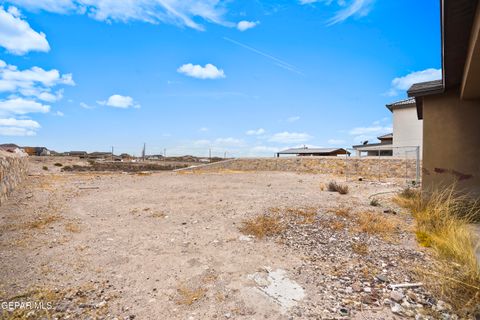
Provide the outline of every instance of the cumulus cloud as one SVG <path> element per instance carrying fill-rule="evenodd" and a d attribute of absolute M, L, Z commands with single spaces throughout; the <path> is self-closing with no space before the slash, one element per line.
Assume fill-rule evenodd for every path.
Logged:
<path fill-rule="evenodd" d="M 393 79 L 391 85 L 391 89 L 385 94 L 388 96 L 397 96 L 401 92 L 408 90 L 413 84 L 417 83 L 430 81 L 437 80 L 442 78 L 442 70 L 440 69 L 429 68 L 421 71 L 412 72 L 404 76 L 395 78 Z"/>
<path fill-rule="evenodd" d="M 211 64 L 207 64 L 203 67 L 200 65 L 194 65 L 190 63 L 189 64 L 185 64 L 178 68 L 177 72 L 184 74 L 190 77 L 201 79 L 217 79 L 226 77 L 224 72 L 222 69 L 218 69 L 215 65 Z"/>
<path fill-rule="evenodd" d="M 0 115 L 10 115 L 14 114 L 19 115 L 24 115 L 30 113 L 48 113 L 50 110 L 50 106 L 32 100 L 21 98 L 12 98 L 5 100 L 0 100 Z"/>
<path fill-rule="evenodd" d="M 244 20 L 237 23 L 237 29 L 242 32 L 255 27 L 261 22 L 257 21 L 248 21 Z"/>
<path fill-rule="evenodd" d="M 308 141 L 312 139 L 312 138 L 313 137 L 306 133 L 303 133 L 289 132 L 286 131 L 284 132 L 277 133 L 270 137 L 269 141 L 273 142 L 282 143 L 300 143 Z"/>
<path fill-rule="evenodd" d="M 255 130 L 251 129 L 253 130 L 248 130 L 246 133 L 246 135 L 261 135 L 265 133 L 266 132 L 265 129 L 261 128 Z"/>
<path fill-rule="evenodd" d="M 10 7 L 7 12 L 2 5 L 0 7 L 0 46 L 4 47 L 10 53 L 18 55 L 23 55 L 31 51 L 47 52 L 51 49 L 44 33 L 33 30 L 28 23 L 20 17 L 20 13 L 16 7 Z"/>
<path fill-rule="evenodd" d="M 35 131 L 20 127 L 4 127 L 0 126 L 0 136 L 35 136 L 36 132 Z"/>
<path fill-rule="evenodd" d="M 32 129 L 36 129 L 40 128 L 40 124 L 38 122 L 31 120 L 20 120 L 13 118 L 6 118 L 4 119 L 0 119 L 0 126 L 5 127 L 5 126 L 10 127 L 15 127 Z"/>
<path fill-rule="evenodd" d="M 232 25 L 222 19 L 226 11 L 222 0 L 147 0 L 135 1 L 131 0 L 127 1 L 105 0 L 8 0 L 12 3 L 30 10 L 41 10 L 63 14 L 86 14 L 92 18 L 97 20 L 110 22 L 114 21 L 118 22 L 141 21 L 154 24 L 161 23 L 168 23 L 200 30 L 204 30 L 204 26 L 196 20 L 200 19 L 207 22 L 229 26 Z"/>
<path fill-rule="evenodd" d="M 63 89 L 53 91 L 53 88 L 59 85 L 66 85 L 71 86 L 76 85 L 71 74 L 61 74 L 57 69 L 47 70 L 35 66 L 29 69 L 19 70 L 15 65 L 9 65 L 0 59 L 0 92 L 17 93 L 27 97 L 34 97 L 40 100 L 48 102 L 54 102 L 63 98 Z"/>
<path fill-rule="evenodd" d="M 317 3 L 323 3 L 327 5 L 332 5 L 330 4 L 335 3 L 339 9 L 336 12 L 332 18 L 327 21 L 328 25 L 332 25 L 340 23 L 352 17 L 363 17 L 367 15 L 371 11 L 374 0 L 339 0 L 335 1 L 331 0 L 299 0 L 300 4 L 305 5 Z"/>
<path fill-rule="evenodd" d="M 111 96 L 105 101 L 98 101 L 97 103 L 101 105 L 104 105 L 116 108 L 126 109 L 131 107 L 136 108 L 140 108 L 140 105 L 136 103 L 132 97 L 128 96 L 124 96 L 117 94 L 115 94 Z"/>

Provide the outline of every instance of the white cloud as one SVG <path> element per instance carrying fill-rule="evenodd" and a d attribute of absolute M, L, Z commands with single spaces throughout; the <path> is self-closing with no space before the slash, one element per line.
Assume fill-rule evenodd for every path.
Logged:
<path fill-rule="evenodd" d="M 116 108 L 126 109 L 131 107 L 136 108 L 140 108 L 140 105 L 135 102 L 132 97 L 115 94 L 115 95 L 110 96 L 107 100 L 108 101 L 97 101 L 98 104 L 103 105 L 104 105 Z"/>
<path fill-rule="evenodd" d="M 333 145 L 341 145 L 346 143 L 346 141 L 345 140 L 337 139 L 329 139 L 328 142 L 328 144 Z"/>
<path fill-rule="evenodd" d="M 21 19 L 19 10 L 14 7 L 10 7 L 7 12 L 2 5 L 0 7 L 0 46 L 4 47 L 10 53 L 18 55 L 23 55 L 31 51 L 36 51 L 47 52 L 51 49 L 44 33 L 33 30 L 27 22 Z"/>
<path fill-rule="evenodd" d="M 237 23 L 237 29 L 241 31 L 243 31 L 242 32 L 255 27 L 261 22 L 257 21 L 248 21 L 244 20 Z"/>
<path fill-rule="evenodd" d="M 391 132 L 392 131 L 392 127 L 390 127 L 374 125 L 375 126 L 365 127 L 357 127 L 350 130 L 349 133 L 352 135 L 356 135 L 375 134 Z"/>
<path fill-rule="evenodd" d="M 44 105 L 40 103 L 35 101 L 22 98 L 12 98 L 7 100 L 0 100 L 0 114 L 4 115 L 13 114 L 22 115 L 30 113 L 47 113 L 51 110 L 49 105 Z"/>
<path fill-rule="evenodd" d="M 410 73 L 402 77 L 398 77 L 393 79 L 391 85 L 391 89 L 385 95 L 392 96 L 397 96 L 400 92 L 408 90 L 413 84 L 417 83 L 424 82 L 441 79 L 442 77 L 442 70 L 440 69 L 429 68 L 424 70 Z"/>
<path fill-rule="evenodd" d="M 166 23 L 184 26 L 199 30 L 203 30 L 204 26 L 200 23 L 196 21 L 198 18 L 208 22 L 230 26 L 232 25 L 224 21 L 223 16 L 226 11 L 222 0 L 216 0 L 121 0 L 123 1 L 115 0 L 10 0 L 10 2 L 31 10 L 42 10 L 64 14 L 70 13 L 85 14 L 97 20 L 110 22 L 115 21 L 119 22 L 140 21 L 156 24 L 157 23 Z"/>
<path fill-rule="evenodd" d="M 210 129 L 206 127 L 202 127 L 198 130 L 201 132 L 208 132 L 209 130 Z"/>
<path fill-rule="evenodd" d="M 344 21 L 351 17 L 362 17 L 367 15 L 371 10 L 374 0 L 339 0 L 335 1 L 331 0 L 299 0 L 300 4 L 304 5 L 316 3 L 323 3 L 327 5 L 331 5 L 332 3 L 336 3 L 339 8 L 342 8 L 336 12 L 334 16 L 327 21 L 329 25 L 333 25 Z"/>
<path fill-rule="evenodd" d="M 12 118 L 6 118 L 4 119 L 0 119 L 0 126 L 5 127 L 5 126 L 10 127 L 16 127 L 32 129 L 36 129 L 40 128 L 40 124 L 38 122 L 31 120 L 20 120 Z"/>
<path fill-rule="evenodd" d="M 20 127 L 4 127 L 0 126 L 0 136 L 35 136 L 36 132 L 35 131 Z"/>
<path fill-rule="evenodd" d="M 207 64 L 203 67 L 200 65 L 194 65 L 190 63 L 189 64 L 185 64 L 178 68 L 177 71 L 178 72 L 194 78 L 203 79 L 217 79 L 226 77 L 224 72 L 222 69 L 218 69 L 215 65 Z"/>
<path fill-rule="evenodd" d="M 214 142 L 214 146 L 223 147 L 238 147 L 243 146 L 246 144 L 245 143 L 242 139 L 238 139 L 230 137 L 226 138 L 217 138 Z"/>
<path fill-rule="evenodd" d="M 263 146 L 256 146 L 252 148 L 251 147 L 251 152 L 255 154 L 261 154 L 270 153 L 268 154 L 274 153 L 279 151 L 279 148 L 275 147 Z"/>
<path fill-rule="evenodd" d="M 295 122 L 300 120 L 301 119 L 300 116 L 293 116 L 288 118 L 287 117 L 287 122 Z"/>
<path fill-rule="evenodd" d="M 61 74 L 57 69 L 47 70 L 35 66 L 29 69 L 19 70 L 15 65 L 7 65 L 4 61 L 0 60 L 0 92 L 18 93 L 27 97 L 34 97 L 40 100 L 48 102 L 54 102 L 63 98 L 63 91 L 62 89 L 52 92 L 52 88 L 59 85 L 67 85 L 71 86 L 76 85 L 71 74 Z"/>
<path fill-rule="evenodd" d="M 63 117 L 64 115 L 64 113 L 60 111 L 57 111 L 53 114 L 56 116 Z"/>
<path fill-rule="evenodd" d="M 251 129 L 253 130 L 248 130 L 246 133 L 246 135 L 261 135 L 265 133 L 266 132 L 265 129 L 261 128 L 255 130 Z"/>
<path fill-rule="evenodd" d="M 96 106 L 91 106 L 83 102 L 81 102 L 80 104 L 80 108 L 81 107 L 85 109 L 94 109 L 95 107 Z"/>
<path fill-rule="evenodd" d="M 280 132 L 282 133 L 277 133 L 272 136 L 272 137 L 268 140 L 272 142 L 283 143 L 300 143 L 308 141 L 312 139 L 312 138 L 313 137 L 306 133 L 286 132 Z"/>

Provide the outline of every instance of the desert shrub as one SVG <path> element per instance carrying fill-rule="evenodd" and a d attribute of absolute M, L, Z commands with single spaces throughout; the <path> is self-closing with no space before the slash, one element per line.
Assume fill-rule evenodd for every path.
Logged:
<path fill-rule="evenodd" d="M 347 185 L 341 185 L 334 181 L 333 181 L 328 184 L 328 190 L 332 192 L 337 192 L 340 194 L 348 194 L 349 189 Z"/>
<path fill-rule="evenodd" d="M 64 165 L 62 163 L 58 163 L 58 162 L 53 165 L 57 167 L 61 167 Z"/>
<path fill-rule="evenodd" d="M 373 198 L 372 198 L 370 202 L 370 205 L 375 207 L 380 206 L 380 204 L 378 200 L 379 199 Z"/>
<path fill-rule="evenodd" d="M 49 169 L 47 166 L 43 166 L 42 168 L 44 171 L 48 171 Z"/>

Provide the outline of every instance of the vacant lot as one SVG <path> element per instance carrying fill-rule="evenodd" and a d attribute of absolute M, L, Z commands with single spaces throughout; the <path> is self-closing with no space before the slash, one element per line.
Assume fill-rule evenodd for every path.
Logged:
<path fill-rule="evenodd" d="M 392 296 L 391 284 L 418 282 L 417 269 L 430 267 L 430 258 L 417 245 L 410 231 L 411 221 L 389 200 L 401 187 L 401 181 L 381 184 L 367 181 L 349 182 L 347 194 L 329 191 L 329 181 L 343 182 L 341 177 L 307 174 L 260 172 L 256 173 L 226 172 L 198 174 L 166 172 L 146 174 L 98 173 L 61 173 L 58 169 L 42 170 L 42 163 L 32 163 L 32 175 L 0 209 L 0 301 L 32 300 L 54 302 L 51 310 L 4 312 L 4 318 L 46 318 L 51 315 L 61 319 L 251 319 L 318 319 L 322 318 L 393 319 L 400 314 L 408 316 L 423 314 L 436 318 L 449 313 L 448 306 L 432 297 L 421 287 L 397 289 Z"/>

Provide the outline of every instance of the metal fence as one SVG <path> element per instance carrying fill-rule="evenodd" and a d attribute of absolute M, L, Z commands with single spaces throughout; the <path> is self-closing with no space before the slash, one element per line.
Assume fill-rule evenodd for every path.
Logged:
<path fill-rule="evenodd" d="M 361 179 L 376 181 L 386 182 L 388 178 L 403 178 L 407 184 L 414 185 L 418 185 L 421 180 L 421 171 L 420 146 L 413 146 L 411 147 L 390 147 L 391 152 L 383 150 L 370 150 L 359 153 L 356 149 L 347 148 L 351 155 L 345 157 L 346 164 L 345 167 L 345 177 L 347 181 L 351 181 Z"/>

